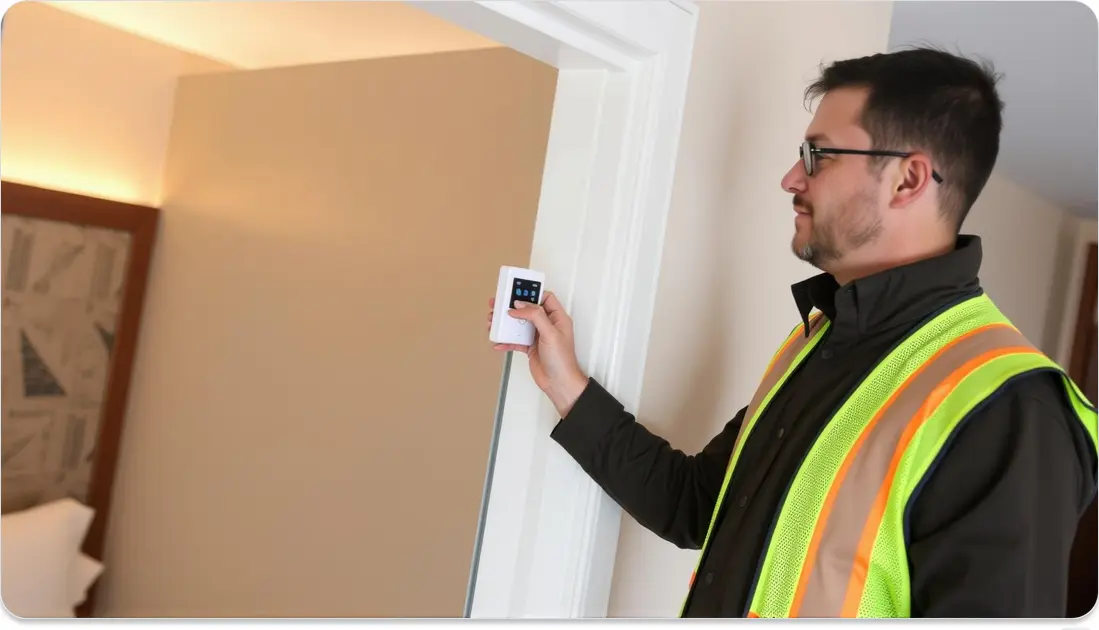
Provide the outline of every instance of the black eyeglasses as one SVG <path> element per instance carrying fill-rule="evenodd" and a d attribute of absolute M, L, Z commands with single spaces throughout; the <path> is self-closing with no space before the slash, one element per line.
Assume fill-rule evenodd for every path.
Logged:
<path fill-rule="evenodd" d="M 823 148 L 817 147 L 810 141 L 802 142 L 799 153 L 805 167 L 807 175 L 812 176 L 815 171 L 815 165 L 816 155 L 821 154 L 853 154 L 892 157 L 908 157 L 912 154 L 907 152 L 887 151 L 863 150 L 832 148 Z M 943 180 L 936 170 L 932 170 L 932 177 L 936 182 L 941 184 Z"/>

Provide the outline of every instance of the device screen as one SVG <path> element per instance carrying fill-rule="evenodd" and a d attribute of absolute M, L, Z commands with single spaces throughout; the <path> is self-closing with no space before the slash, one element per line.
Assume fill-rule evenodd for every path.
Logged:
<path fill-rule="evenodd" d="M 541 287 L 539 282 L 521 279 L 513 279 L 513 285 L 511 293 L 511 299 L 509 308 L 514 308 L 516 301 L 523 301 L 538 304 L 540 300 L 540 291 Z"/>

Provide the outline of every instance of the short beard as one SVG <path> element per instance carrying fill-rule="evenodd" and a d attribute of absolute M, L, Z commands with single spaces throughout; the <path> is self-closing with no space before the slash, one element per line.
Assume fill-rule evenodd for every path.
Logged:
<path fill-rule="evenodd" d="M 826 223 L 819 225 L 813 224 L 808 242 L 804 246 L 792 248 L 795 255 L 800 259 L 818 268 L 840 259 L 849 252 L 875 241 L 880 235 L 883 229 L 881 218 L 873 211 L 874 195 L 871 190 L 855 195 L 845 203 L 837 216 L 833 217 Z"/>

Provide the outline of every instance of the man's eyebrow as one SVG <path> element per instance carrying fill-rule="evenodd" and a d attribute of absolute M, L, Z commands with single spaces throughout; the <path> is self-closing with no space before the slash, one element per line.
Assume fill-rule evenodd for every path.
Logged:
<path fill-rule="evenodd" d="M 806 140 L 815 144 L 820 142 L 826 143 L 830 142 L 830 141 L 827 135 L 823 133 L 817 133 L 806 136 Z"/>

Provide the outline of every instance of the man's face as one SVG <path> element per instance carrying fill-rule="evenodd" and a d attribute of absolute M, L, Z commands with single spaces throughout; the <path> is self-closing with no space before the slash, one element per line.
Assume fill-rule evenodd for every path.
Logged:
<path fill-rule="evenodd" d="M 798 160 L 781 181 L 784 190 L 793 194 L 793 203 L 796 214 L 792 249 L 799 258 L 825 271 L 831 271 L 842 264 L 846 257 L 877 240 L 883 230 L 880 198 L 881 178 L 869 168 L 868 155 L 816 154 L 814 174 L 809 177 L 802 161 Z M 824 95 L 805 136 L 818 148 L 871 149 L 871 137 L 860 127 L 859 120 L 866 97 L 865 89 L 840 89 Z"/>

